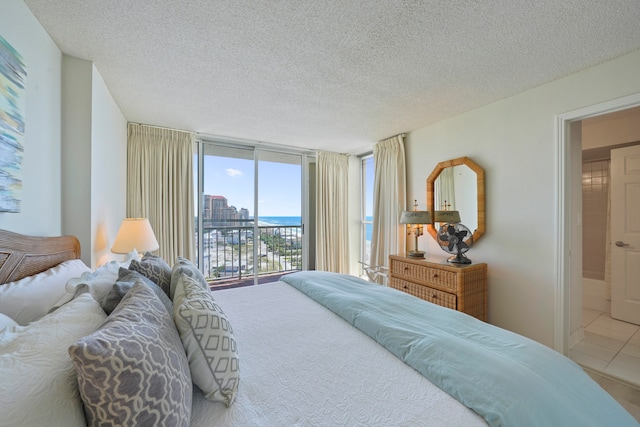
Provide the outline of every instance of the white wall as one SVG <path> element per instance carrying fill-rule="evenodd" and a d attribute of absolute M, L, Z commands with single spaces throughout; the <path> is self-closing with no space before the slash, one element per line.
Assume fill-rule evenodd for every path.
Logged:
<path fill-rule="evenodd" d="M 563 113 L 640 92 L 640 50 L 581 72 L 461 115 L 409 133 L 407 141 L 408 198 L 418 197 L 418 203 L 424 203 L 426 196 L 426 178 L 438 162 L 462 156 L 468 156 L 486 170 L 486 233 L 468 254 L 475 262 L 487 262 L 489 269 L 489 321 L 553 347 L 554 337 L 556 283 L 558 189 L 555 117 Z M 420 247 L 431 255 L 445 255 L 428 235 L 420 239 Z"/>
<path fill-rule="evenodd" d="M 461 216 L 461 223 L 468 227 L 472 232 L 476 230 L 478 226 L 478 222 L 476 217 L 471 218 L 469 214 L 477 212 L 478 205 L 477 202 L 477 175 L 472 169 L 465 165 L 453 166 L 454 182 L 455 204 L 455 209 L 458 210 Z M 472 189 L 471 194 L 469 194 L 469 189 Z M 426 208 L 426 199 L 425 206 Z"/>
<path fill-rule="evenodd" d="M 90 231 L 91 219 L 90 215 L 91 209 L 91 93 L 92 67 L 90 62 L 78 59 L 64 55 L 62 63 L 62 148 L 63 152 L 61 177 L 62 183 L 62 207 L 63 211 L 62 226 L 63 233 L 76 236 L 80 241 L 82 252 L 82 259 L 87 265 L 91 265 L 91 235 Z"/>
<path fill-rule="evenodd" d="M 640 107 L 629 109 L 604 115 L 583 120 L 582 123 L 583 136 L 582 141 L 582 147 L 584 150 L 632 142 L 640 141 Z"/>
<path fill-rule="evenodd" d="M 26 127 L 24 143 L 22 213 L 0 213 L 0 228 L 29 235 L 51 235 L 70 234 L 75 235 L 81 240 L 83 261 L 92 267 L 115 257 L 108 251 L 126 212 L 126 120 L 111 96 L 104 82 L 92 63 L 63 55 L 21 0 L 0 0 L 0 33 L 23 57 L 27 70 L 25 119 Z"/>
<path fill-rule="evenodd" d="M 0 35 L 22 55 L 27 70 L 26 89 L 24 151 L 22 170 L 23 186 L 21 196 L 22 201 L 20 213 L 0 213 L 0 228 L 24 234 L 39 235 L 59 235 L 61 231 L 61 183 L 60 179 L 61 117 L 60 107 L 61 101 L 60 85 L 61 75 L 61 52 L 21 0 L 0 0 Z"/>
<path fill-rule="evenodd" d="M 110 249 L 117 233 L 120 223 L 126 214 L 126 120 L 110 94 L 102 78 L 91 62 L 64 55 L 62 88 L 63 110 L 63 153 L 62 157 L 63 205 L 63 233 L 77 236 L 81 242 L 83 262 L 94 267 L 115 258 Z"/>
<path fill-rule="evenodd" d="M 110 260 L 123 258 L 110 253 L 110 250 L 122 221 L 126 214 L 127 143 L 127 122 L 118 106 L 113 99 L 104 81 L 94 66 L 93 68 L 92 89 L 92 113 L 91 201 L 92 265 L 101 265 Z"/>

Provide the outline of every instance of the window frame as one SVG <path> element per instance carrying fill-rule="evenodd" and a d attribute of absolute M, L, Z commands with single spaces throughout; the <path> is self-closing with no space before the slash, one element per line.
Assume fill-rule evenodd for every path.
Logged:
<path fill-rule="evenodd" d="M 366 195 L 371 194 L 371 205 L 373 202 L 373 189 L 366 188 L 370 182 L 372 187 L 375 179 L 375 164 L 373 154 L 374 153 L 370 152 L 359 156 L 360 163 L 360 196 L 360 257 L 361 269 L 360 274 L 364 276 L 366 274 L 364 268 L 370 261 L 370 253 L 367 257 L 367 227 L 372 227 L 373 223 L 373 207 L 372 205 L 371 219 L 368 218 L 367 213 L 367 205 L 369 201 Z M 369 163 L 371 163 L 373 175 L 372 179 L 368 181 L 367 170 Z"/>
<path fill-rule="evenodd" d="M 309 260 L 309 240 L 315 241 L 315 224 L 307 225 L 309 218 L 315 219 L 315 215 L 309 214 L 315 207 L 309 196 L 311 189 L 309 188 L 310 176 L 309 164 L 315 163 L 315 153 L 297 149 L 253 142 L 244 142 L 227 140 L 223 138 L 214 138 L 204 137 L 196 140 L 194 150 L 194 188 L 196 205 L 197 231 L 197 264 L 199 269 L 203 269 L 204 263 L 202 241 L 203 224 L 204 168 L 204 160 L 207 155 L 212 155 L 209 151 L 217 147 L 224 150 L 244 150 L 253 152 L 254 172 L 254 198 L 253 213 L 254 217 L 259 217 L 258 206 L 258 190 L 259 186 L 258 171 L 260 161 L 265 161 L 274 156 L 286 156 L 299 157 L 301 194 L 301 209 L 300 213 L 302 234 L 302 270 L 307 270 L 310 264 L 316 265 Z M 257 245 L 254 245 L 253 254 L 254 261 L 259 257 Z M 254 235 L 258 235 L 258 221 L 254 221 Z M 254 276 L 254 284 L 258 283 L 260 276 L 257 272 Z"/>

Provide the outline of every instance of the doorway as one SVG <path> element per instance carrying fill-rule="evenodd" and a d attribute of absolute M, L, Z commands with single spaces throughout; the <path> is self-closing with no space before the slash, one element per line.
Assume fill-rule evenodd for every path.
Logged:
<path fill-rule="evenodd" d="M 634 384 L 640 384 L 640 372 L 632 374 L 627 368 L 637 365 L 637 359 L 629 359 L 640 355 L 634 353 L 640 343 L 640 327 L 616 321 L 610 317 L 610 305 L 605 304 L 598 310 L 584 310 L 583 306 L 591 303 L 591 296 L 585 295 L 583 301 L 583 290 L 593 291 L 593 282 L 583 283 L 584 272 L 582 266 L 583 250 L 589 242 L 583 240 L 582 227 L 587 225 L 582 203 L 583 144 L 592 136 L 586 125 L 601 124 L 632 113 L 634 109 L 640 112 L 640 94 L 568 113 L 558 117 L 559 165 L 558 175 L 560 192 L 558 209 L 559 227 L 557 283 L 558 297 L 557 313 L 559 321 L 556 325 L 556 349 L 567 355 L 574 356 L 583 365 Z M 574 346 L 586 337 L 594 338 L 597 334 L 598 345 L 583 345 L 581 349 L 589 348 L 594 351 L 589 355 L 579 354 Z M 591 166 L 601 170 L 605 166 L 596 164 Z M 626 358 L 631 365 L 619 362 Z M 621 356 L 615 364 L 614 361 L 617 356 Z M 600 172 L 594 172 L 593 176 L 600 175 Z M 588 173 L 584 175 L 588 182 L 589 177 Z M 615 339 L 623 343 L 614 344 Z M 598 275 L 597 270 L 589 273 Z M 633 345 L 625 349 L 625 344 Z M 602 335 L 593 333 L 601 331 Z M 608 138 L 612 140 L 610 132 Z M 591 262 L 589 266 L 593 271 Z M 574 349 L 571 353 L 569 347 Z"/>
<path fill-rule="evenodd" d="M 620 155 L 631 150 L 637 160 L 640 156 L 640 144 L 602 145 L 616 142 L 609 132 L 604 132 L 605 140 L 597 142 L 598 147 L 585 149 L 585 145 L 593 135 L 591 119 L 583 120 L 582 183 L 582 261 L 582 316 L 579 341 L 569 349 L 569 357 L 584 367 L 625 381 L 640 388 L 640 322 L 632 317 L 639 315 L 637 291 L 640 274 L 634 268 L 638 263 L 625 258 L 628 254 L 632 259 L 637 251 L 610 245 L 611 237 L 625 235 L 619 228 L 634 228 L 634 218 L 618 218 L 629 204 L 619 198 L 626 193 L 619 176 L 623 171 L 634 172 L 620 163 Z M 615 123 L 615 115 L 625 114 L 631 120 L 640 122 L 640 109 L 630 109 L 623 112 L 599 116 L 597 125 L 607 127 L 624 126 L 624 122 Z M 630 318 L 620 315 L 620 304 L 626 309 Z M 637 218 L 640 208 L 634 206 L 632 215 Z M 616 276 L 627 272 L 629 280 Z M 637 243 L 630 241 L 635 248 L 640 247 Z M 622 299 L 620 293 L 626 290 L 632 293 L 623 292 Z"/>

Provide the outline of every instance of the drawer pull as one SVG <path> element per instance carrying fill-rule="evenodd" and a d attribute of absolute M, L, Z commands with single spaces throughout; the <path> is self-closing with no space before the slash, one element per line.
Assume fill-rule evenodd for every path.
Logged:
<path fill-rule="evenodd" d="M 432 295 L 432 299 L 435 299 L 433 300 L 437 299 L 437 295 L 435 294 L 434 294 Z"/>
<path fill-rule="evenodd" d="M 407 289 L 408 289 L 408 287 L 406 285 L 402 288 Z"/>
<path fill-rule="evenodd" d="M 409 268 L 405 266 L 404 269 L 404 271 L 408 271 L 409 269 Z"/>
<path fill-rule="evenodd" d="M 433 278 L 437 278 L 438 276 L 437 272 L 436 274 L 435 272 L 432 276 Z"/>

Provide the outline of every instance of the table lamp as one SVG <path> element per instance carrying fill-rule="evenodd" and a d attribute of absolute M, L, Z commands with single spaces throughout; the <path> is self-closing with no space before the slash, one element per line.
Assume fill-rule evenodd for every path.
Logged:
<path fill-rule="evenodd" d="M 414 202 L 414 211 L 405 211 L 401 213 L 400 224 L 407 224 L 407 231 L 408 235 L 414 234 L 415 240 L 415 249 L 408 252 L 408 256 L 414 258 L 424 258 L 424 252 L 418 250 L 418 237 L 423 235 L 423 224 L 431 224 L 431 216 L 429 211 L 417 211 L 417 201 Z"/>
<path fill-rule="evenodd" d="M 131 252 L 135 249 L 139 253 L 143 253 L 147 251 L 153 251 L 158 249 L 159 245 L 149 221 L 147 218 L 125 218 L 121 225 L 111 250 L 115 254 L 126 254 Z"/>

